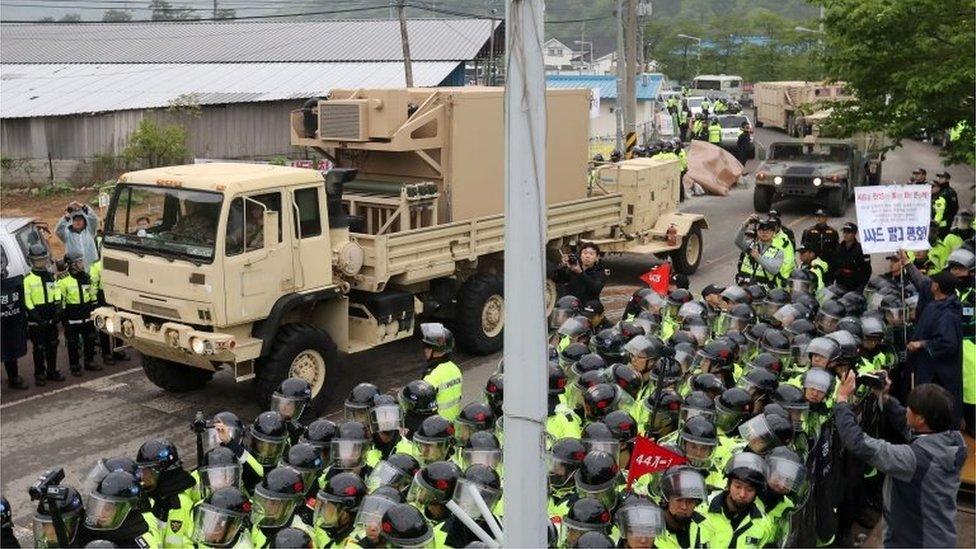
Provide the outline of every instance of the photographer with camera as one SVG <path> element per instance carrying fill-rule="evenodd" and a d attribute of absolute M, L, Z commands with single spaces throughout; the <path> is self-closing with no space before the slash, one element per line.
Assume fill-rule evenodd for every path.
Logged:
<path fill-rule="evenodd" d="M 786 252 L 783 243 L 773 240 L 776 233 L 776 223 L 772 219 L 760 217 L 753 213 L 740 227 L 734 240 L 735 244 L 743 253 L 738 266 L 737 280 L 744 281 L 750 281 L 770 287 L 783 287 L 793 267 L 786 262 Z M 755 238 L 747 238 L 747 232 L 755 231 Z"/>
<path fill-rule="evenodd" d="M 562 254 L 562 260 L 554 276 L 555 283 L 564 285 L 560 295 L 574 295 L 583 303 L 598 300 L 608 277 L 608 272 L 600 261 L 600 249 L 595 243 L 583 243 L 578 253 Z"/>
<path fill-rule="evenodd" d="M 889 547 L 955 547 L 957 539 L 955 520 L 957 510 L 956 497 L 960 484 L 960 474 L 966 458 L 967 446 L 960 433 L 953 428 L 955 398 L 939 385 L 923 384 L 915 387 L 909 395 L 906 408 L 894 398 L 887 395 L 888 383 L 881 389 L 874 388 L 885 420 L 894 431 L 903 436 L 909 443 L 897 444 L 867 436 L 858 424 L 854 409 L 849 402 L 856 389 L 856 375 L 853 371 L 846 374 L 837 392 L 834 415 L 838 434 L 845 448 L 857 457 L 886 474 L 884 490 L 884 546 Z"/>
<path fill-rule="evenodd" d="M 88 205 L 73 201 L 65 209 L 65 214 L 59 221 L 56 227 L 55 232 L 65 246 L 65 254 L 80 254 L 84 259 L 86 269 L 98 260 L 99 255 L 95 239 L 99 221 L 97 214 Z"/>

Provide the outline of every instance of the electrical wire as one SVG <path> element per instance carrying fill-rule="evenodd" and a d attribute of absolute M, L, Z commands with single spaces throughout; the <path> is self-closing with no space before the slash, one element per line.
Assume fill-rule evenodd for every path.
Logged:
<path fill-rule="evenodd" d="M 144 23 L 187 23 L 220 22 L 275 19 L 286 18 L 291 18 L 348 13 L 357 13 L 382 9 L 389 9 L 389 4 L 375 6 L 319 11 L 248 16 L 240 16 L 224 18 L 204 18 L 188 20 L 169 20 L 161 21 L 139 20 L 114 22 L 92 21 L 81 21 L 68 23 L 55 21 L 49 22 L 29 20 L 0 20 L 0 23 L 7 24 L 36 25 L 40 26 L 47 25 L 106 25 Z M 17 5 L 17 7 L 39 7 L 50 8 L 50 6 L 24 5 Z M 174 8 L 171 12 L 177 13 L 183 8 Z M 15 5 L 9 2 L 4 2 L 4 6 Z"/>

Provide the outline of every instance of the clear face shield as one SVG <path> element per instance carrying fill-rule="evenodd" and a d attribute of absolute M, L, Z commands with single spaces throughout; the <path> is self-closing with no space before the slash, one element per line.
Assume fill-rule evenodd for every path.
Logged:
<path fill-rule="evenodd" d="M 590 497 L 599 501 L 608 509 L 612 509 L 616 506 L 617 502 L 616 479 L 615 479 L 600 485 L 592 486 L 584 485 L 579 482 L 576 483 L 576 492 L 581 497 Z"/>
<path fill-rule="evenodd" d="M 740 421 L 743 414 L 740 412 L 723 407 L 720 402 L 716 401 L 715 428 L 726 433 L 730 432 Z"/>
<path fill-rule="evenodd" d="M 241 464 L 228 464 L 226 465 L 205 466 L 198 469 L 203 497 L 213 492 L 222 488 L 231 487 L 240 488 L 241 484 L 242 468 Z"/>
<path fill-rule="evenodd" d="M 560 524 L 560 539 L 565 540 L 564 542 L 566 547 L 572 547 L 578 539 L 588 532 L 594 531 L 606 533 L 606 525 L 593 525 L 563 518 Z"/>
<path fill-rule="evenodd" d="M 686 346 L 682 345 L 680 346 L 676 346 L 675 350 L 674 361 L 677 362 L 680 367 L 682 372 L 688 372 L 692 368 L 696 353 L 693 348 L 685 348 Z"/>
<path fill-rule="evenodd" d="M 362 500 L 354 522 L 354 528 L 361 528 L 365 535 L 374 545 L 380 542 L 382 530 L 382 518 L 386 511 L 398 503 L 380 495 L 368 495 Z"/>
<path fill-rule="evenodd" d="M 340 469 L 352 469 L 360 466 L 364 463 L 367 444 L 367 441 L 362 439 L 339 439 L 331 441 L 331 449 L 332 465 Z"/>
<path fill-rule="evenodd" d="M 215 422 L 221 425 L 220 429 L 213 427 L 208 427 L 203 434 L 203 438 L 204 454 L 208 451 L 231 442 L 232 441 L 238 441 L 242 440 L 244 434 L 243 430 L 235 426 L 229 426 L 220 422 Z"/>
<path fill-rule="evenodd" d="M 365 481 L 366 486 L 371 492 L 381 486 L 390 486 L 400 491 L 409 486 L 413 479 L 408 473 L 384 460 L 380 460 L 375 466 Z"/>
<path fill-rule="evenodd" d="M 371 417 L 369 405 L 367 404 L 347 402 L 344 402 L 343 411 L 344 419 L 360 422 L 364 425 L 369 426 L 371 425 Z"/>
<path fill-rule="evenodd" d="M 496 470 L 501 466 L 503 453 L 501 449 L 470 449 L 466 448 L 461 450 L 461 459 L 464 470 L 473 465 L 480 464 Z"/>
<path fill-rule="evenodd" d="M 451 442 L 450 438 L 442 438 L 430 439 L 415 434 L 413 440 L 418 453 L 417 457 L 420 462 L 425 464 L 445 460 L 450 452 Z"/>
<path fill-rule="evenodd" d="M 343 512 L 347 511 L 346 507 L 342 504 L 324 497 L 320 491 L 316 498 L 313 522 L 316 527 L 326 529 L 335 527 L 339 525 L 341 516 Z"/>
<path fill-rule="evenodd" d="M 813 389 L 829 395 L 833 387 L 834 378 L 832 374 L 826 370 L 814 368 L 809 370 L 804 377 L 803 382 L 804 389 Z"/>
<path fill-rule="evenodd" d="M 781 303 L 777 303 L 768 299 L 768 298 L 763 300 L 759 309 L 758 316 L 765 318 L 774 318 L 775 313 L 784 305 Z"/>
<path fill-rule="evenodd" d="M 287 397 L 279 394 L 273 394 L 271 398 L 271 403 L 270 410 L 279 412 L 287 422 L 300 417 L 308 403 L 308 399 L 302 398 Z"/>
<path fill-rule="evenodd" d="M 810 366 L 810 358 L 808 352 L 807 353 L 809 342 L 807 341 L 794 341 L 791 346 L 791 358 L 793 364 L 805 368 Z"/>
<path fill-rule="evenodd" d="M 654 538 L 665 530 L 664 513 L 659 507 L 651 505 L 632 505 L 619 509 L 616 513 L 616 523 L 622 539 L 626 541 L 628 547 L 652 547 Z"/>
<path fill-rule="evenodd" d="M 667 472 L 659 478 L 659 491 L 667 500 L 678 499 L 690 499 L 700 501 L 704 501 L 707 496 L 707 490 L 703 475 L 696 470 L 685 468 L 677 468 Z"/>
<path fill-rule="evenodd" d="M 781 442 L 771 430 L 763 413 L 755 416 L 739 426 L 739 433 L 743 440 L 745 440 L 749 449 L 757 454 L 764 454 L 775 447 L 781 445 Z"/>
<path fill-rule="evenodd" d="M 377 433 L 399 431 L 403 425 L 403 411 L 399 406 L 392 404 L 387 405 L 383 405 L 372 408 L 369 412 L 369 423 L 373 431 Z"/>
<path fill-rule="evenodd" d="M 285 448 L 286 442 L 286 437 L 277 438 L 267 437 L 251 431 L 250 444 L 249 449 L 252 455 L 263 465 L 273 465 L 277 463 L 281 456 Z"/>
<path fill-rule="evenodd" d="M 217 508 L 204 502 L 193 509 L 193 530 L 190 537 L 198 544 L 215 547 L 224 547 L 230 545 L 235 539 L 244 521 L 244 515 L 223 509 Z"/>
<path fill-rule="evenodd" d="M 86 510 L 85 524 L 88 528 L 94 530 L 115 530 L 120 526 L 134 506 L 137 501 L 138 497 L 124 498 L 118 498 L 100 495 L 97 491 L 89 492 L 84 506 Z"/>
<path fill-rule="evenodd" d="M 683 327 L 693 336 L 694 336 L 699 345 L 702 345 L 710 339 L 711 335 L 709 326 L 705 323 L 696 323 Z"/>
<path fill-rule="evenodd" d="M 796 295 L 802 293 L 806 294 L 811 293 L 812 285 L 811 281 L 807 279 L 801 278 L 791 278 L 790 282 L 792 287 L 790 288 L 791 294 Z"/>
<path fill-rule="evenodd" d="M 676 410 L 664 409 L 659 409 L 654 416 L 653 424 L 650 420 L 652 412 L 651 408 L 645 399 L 644 406 L 647 412 L 648 423 L 646 425 L 647 432 L 655 434 L 659 436 L 663 436 L 674 431 L 677 427 L 678 419 L 678 413 Z"/>
<path fill-rule="evenodd" d="M 770 489 L 779 494 L 797 494 L 801 493 L 806 477 L 806 471 L 804 465 L 788 459 L 776 457 L 771 457 L 767 459 L 768 469 L 767 483 Z"/>
<path fill-rule="evenodd" d="M 303 494 L 291 495 L 280 495 L 270 492 L 259 485 L 255 488 L 252 500 L 251 521 L 254 526 L 260 528 L 274 528 L 284 526 L 291 518 L 297 504 L 302 498 Z"/>
<path fill-rule="evenodd" d="M 840 318 L 830 314 L 821 309 L 817 314 L 814 324 L 821 333 L 828 334 L 835 331 L 839 322 Z"/>
<path fill-rule="evenodd" d="M 613 458 L 615 462 L 618 461 L 621 451 L 620 443 L 615 440 L 610 440 L 587 438 L 581 439 L 581 440 L 581 441 L 587 453 L 594 451 L 600 451 L 608 454 Z"/>
<path fill-rule="evenodd" d="M 895 327 L 901 327 L 905 325 L 906 321 L 905 307 L 887 307 L 883 309 L 885 322 L 888 326 Z"/>
<path fill-rule="evenodd" d="M 99 459 L 81 482 L 79 488 L 79 493 L 83 494 L 87 494 L 95 490 L 101 482 L 110 472 L 105 465 L 105 459 Z"/>
<path fill-rule="evenodd" d="M 800 311 L 792 304 L 786 304 L 779 308 L 773 315 L 773 319 L 780 324 L 783 328 L 787 328 L 796 320 L 802 316 Z"/>
<path fill-rule="evenodd" d="M 34 543 L 35 547 L 58 547 L 59 545 L 53 521 L 53 517 L 39 514 L 35 512 L 33 516 L 33 529 Z M 69 541 L 74 541 L 80 521 L 81 510 L 76 510 L 68 513 L 62 513 L 62 520 L 64 524 L 64 529 L 67 534 Z"/>
<path fill-rule="evenodd" d="M 690 418 L 698 416 L 704 417 L 710 421 L 714 422 L 715 412 L 714 408 L 704 408 L 696 406 L 682 405 L 679 414 L 679 422 L 682 424 L 686 423 Z"/>
<path fill-rule="evenodd" d="M 443 482 L 443 486 L 438 487 L 432 486 L 422 478 L 422 474 L 419 470 L 414 476 L 407 495 L 407 501 L 415 503 L 419 506 L 424 506 L 430 504 L 443 504 L 449 499 L 452 494 L 447 491 L 450 485 L 445 481 L 438 481 Z"/>
<path fill-rule="evenodd" d="M 642 300 L 641 306 L 643 310 L 657 317 L 662 315 L 665 307 L 667 306 L 667 301 L 662 295 L 652 292 L 644 296 Z"/>
<path fill-rule="evenodd" d="M 482 517 L 482 513 L 474 498 L 470 493 L 470 488 L 474 488 L 479 493 L 490 511 L 501 498 L 502 494 L 501 490 L 490 488 L 464 478 L 459 478 L 456 484 L 452 499 L 459 506 L 472 518 L 476 520 Z"/>
<path fill-rule="evenodd" d="M 551 331 L 556 331 L 568 320 L 573 317 L 575 312 L 571 309 L 556 307 L 551 313 L 549 319 L 549 327 Z"/>
<path fill-rule="evenodd" d="M 560 326 L 557 332 L 559 336 L 571 338 L 569 340 L 573 340 L 589 332 L 590 326 L 579 319 L 574 317 L 567 320 Z"/>
<path fill-rule="evenodd" d="M 564 460 L 550 454 L 547 457 L 548 480 L 550 488 L 564 488 L 572 483 L 575 473 L 579 467 L 579 462 L 574 461 Z"/>
<path fill-rule="evenodd" d="M 702 469 L 710 467 L 713 453 L 716 443 L 689 439 L 679 436 L 679 440 L 680 446 L 689 462 L 694 468 Z"/>

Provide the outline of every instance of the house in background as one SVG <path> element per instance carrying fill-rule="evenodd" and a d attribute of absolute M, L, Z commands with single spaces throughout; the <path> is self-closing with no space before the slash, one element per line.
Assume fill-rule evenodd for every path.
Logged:
<path fill-rule="evenodd" d="M 578 63 L 579 53 L 555 38 L 551 38 L 545 42 L 543 47 L 544 61 L 546 71 L 561 71 L 572 70 L 578 68 Z M 574 59 L 578 60 L 574 63 Z"/>

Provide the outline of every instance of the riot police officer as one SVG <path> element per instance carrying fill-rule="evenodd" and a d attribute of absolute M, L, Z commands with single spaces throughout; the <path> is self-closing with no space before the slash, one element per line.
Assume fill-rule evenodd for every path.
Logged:
<path fill-rule="evenodd" d="M 706 518 L 695 509 L 706 499 L 707 494 L 704 477 L 693 468 L 685 466 L 671 467 L 662 474 L 660 484 L 666 529 L 655 538 L 655 547 L 664 548 L 689 548 L 702 546 L 702 538 L 701 525 Z"/>
<path fill-rule="evenodd" d="M 149 512 L 140 512 L 139 505 L 141 493 L 140 482 L 130 472 L 117 470 L 107 474 L 87 496 L 85 503 L 85 519 L 83 527 L 79 532 L 77 545 L 82 546 L 92 540 L 107 540 L 121 547 L 154 547 L 159 536 L 156 518 Z"/>
<path fill-rule="evenodd" d="M 145 491 L 151 499 L 151 512 L 163 526 L 161 543 L 165 547 L 185 547 L 191 543 L 190 537 L 193 526 L 191 513 L 194 502 L 189 490 L 195 486 L 195 480 L 184 470 L 176 446 L 166 439 L 152 439 L 143 443 L 138 450 L 135 460 L 140 472 L 140 481 Z"/>
<path fill-rule="evenodd" d="M 300 520 L 295 520 L 294 513 L 297 505 L 301 504 L 306 488 L 299 472 L 288 466 L 281 466 L 269 471 L 255 488 L 252 497 L 253 504 L 251 508 L 250 521 L 252 525 L 252 538 L 255 547 L 264 547 L 269 539 L 273 538 L 278 531 L 290 525 L 309 530 Z"/>
<path fill-rule="evenodd" d="M 48 268 L 49 258 L 47 249 L 40 243 L 31 245 L 28 256 L 33 270 L 24 277 L 24 297 L 28 320 L 28 336 L 32 344 L 35 370 L 35 381 L 38 386 L 44 386 L 47 380 L 64 381 L 65 377 L 57 368 L 57 353 L 59 342 L 57 322 L 60 314 L 61 298 L 60 289 L 54 276 Z"/>
<path fill-rule="evenodd" d="M 342 544 L 352 531 L 354 527 L 354 520 L 361 503 L 367 492 L 366 486 L 360 477 L 353 473 L 346 472 L 338 474 L 327 480 L 322 489 L 318 491 L 316 499 L 314 519 L 314 535 L 318 547 L 325 547 Z"/>
<path fill-rule="evenodd" d="M 247 520 L 251 505 L 246 496 L 236 487 L 226 486 L 211 493 L 198 505 L 193 510 L 193 519 L 192 540 L 200 547 L 251 547 L 251 532 Z"/>
<path fill-rule="evenodd" d="M 84 257 L 79 253 L 73 252 L 64 255 L 69 273 L 57 281 L 62 300 L 63 310 L 62 320 L 69 360 L 69 368 L 72 374 L 78 376 L 82 375 L 82 366 L 85 370 L 96 371 L 103 369 L 94 363 L 95 341 L 95 332 L 93 323 L 90 317 L 96 298 L 90 277 L 85 270 Z"/>
<path fill-rule="evenodd" d="M 418 509 L 409 504 L 404 503 L 395 505 L 386 510 L 381 521 L 381 537 L 388 546 L 413 547 L 427 547 L 435 537 L 431 526 Z"/>
<path fill-rule="evenodd" d="M 450 330 L 439 323 L 425 323 L 421 325 L 422 338 L 427 366 L 423 379 L 432 385 L 437 389 L 437 397 L 438 413 L 447 419 L 453 421 L 461 410 L 462 388 L 462 374 L 460 368 L 450 359 L 454 348 L 454 337 Z"/>
<path fill-rule="evenodd" d="M 26 389 L 27 385 L 18 372 L 18 359 L 27 353 L 27 319 L 24 304 L 24 292 L 23 275 L 11 276 L 8 270 L 8 259 L 4 250 L 0 249 L 0 259 L 3 263 L 0 267 L 0 321 L 0 353 L 7 376 L 8 387 L 19 390 Z"/>
<path fill-rule="evenodd" d="M 765 489 L 766 481 L 766 465 L 763 459 L 755 454 L 743 452 L 734 456 L 726 466 L 726 476 L 728 480 L 725 490 L 714 495 L 708 503 L 702 528 L 708 547 L 761 547 L 772 541 L 775 532 L 772 524 L 756 504 L 757 495 Z"/>

